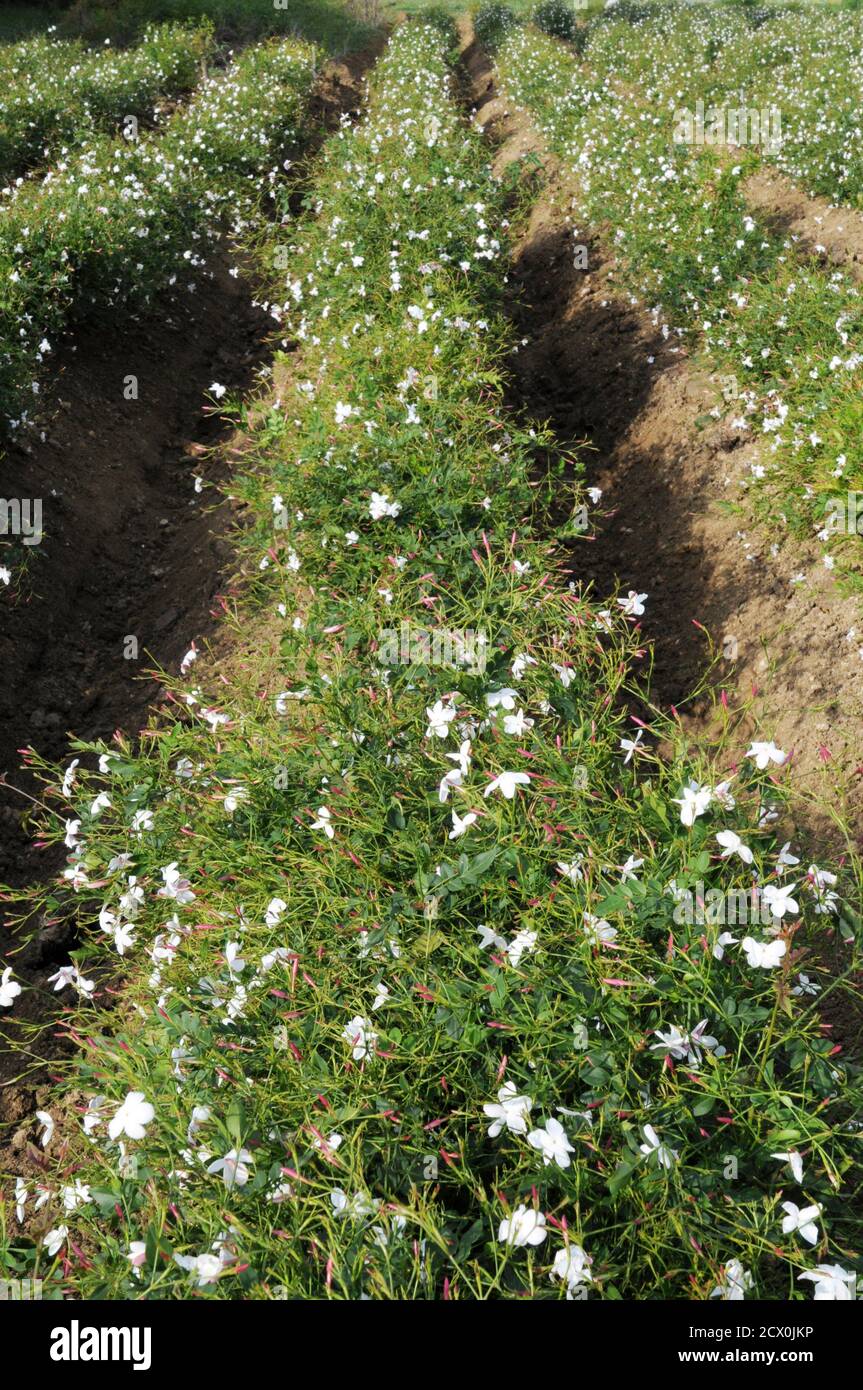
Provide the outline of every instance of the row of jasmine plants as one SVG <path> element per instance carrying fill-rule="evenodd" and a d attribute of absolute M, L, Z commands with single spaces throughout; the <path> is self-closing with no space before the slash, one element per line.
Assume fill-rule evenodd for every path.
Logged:
<path fill-rule="evenodd" d="M 594 602 L 562 574 L 551 517 L 587 501 L 542 426 L 505 410 L 503 362 L 513 343 L 502 311 L 511 201 L 488 170 L 486 148 L 455 102 L 446 33 L 416 21 L 397 29 L 371 77 L 366 118 L 340 129 L 323 148 L 302 219 L 286 218 L 262 252 L 274 272 L 268 300 L 290 347 L 274 364 L 273 395 L 244 417 L 243 469 L 229 487 L 247 522 L 236 538 L 244 583 L 227 610 L 220 662 L 190 650 L 171 684 L 176 717 L 158 722 L 141 744 L 80 745 L 65 768 L 33 763 L 45 782 L 39 838 L 67 846 L 68 860 L 55 884 L 32 900 L 33 921 L 74 914 L 81 942 L 54 977 L 63 1027 L 79 1045 L 62 1082 L 33 1119 L 46 1164 L 5 1181 L 2 1261 L 74 1297 L 421 1299 L 852 1299 L 861 1265 L 849 1195 L 859 1187 L 860 1071 L 836 1040 L 829 1016 L 859 958 L 853 877 L 807 861 L 784 830 L 786 753 L 760 736 L 737 765 L 686 750 L 674 721 L 626 713 L 647 655 L 638 624 L 650 595 L 633 592 Z M 818 966 L 818 950 L 829 938 L 843 959 L 832 976 Z M 0 1001 L 14 1012 L 22 988 L 10 966 Z"/>
<path fill-rule="evenodd" d="M 80 38 L 93 44 L 106 41 L 128 43 L 136 41 L 148 23 L 182 20 L 212 20 L 220 39 L 244 45 L 269 36 L 302 36 L 315 41 L 329 54 L 342 54 L 376 37 L 376 10 L 371 5 L 348 8 L 336 0 L 253 0 L 73 0 L 71 7 L 60 12 L 55 27 L 59 36 Z"/>
<path fill-rule="evenodd" d="M 201 275 L 218 234 L 246 230 L 280 172 L 285 157 L 301 148 L 304 117 L 317 71 L 317 49 L 301 40 L 274 40 L 245 49 L 229 67 L 202 81 L 192 100 L 154 130 L 93 137 L 67 159 L 59 160 L 41 180 L 24 180 L 0 206 L 0 409 L 9 428 L 31 418 L 48 360 L 60 336 L 76 315 L 114 314 L 123 307 L 148 305 L 168 285 L 186 286 Z"/>
<path fill-rule="evenodd" d="M 807 6 L 767 8 L 757 28 L 744 6 L 685 3 L 653 7 L 632 23 L 617 18 L 614 6 L 591 24 L 584 37 L 585 56 L 592 66 L 614 72 L 621 82 L 637 85 L 652 104 L 667 108 L 692 107 L 699 99 L 705 107 L 780 112 L 781 137 L 768 145 L 763 153 L 807 190 L 859 208 L 863 202 L 863 170 L 859 134 L 859 93 L 863 72 L 863 17 L 858 13 Z"/>
<path fill-rule="evenodd" d="M 863 588 L 863 569 L 847 496 L 863 488 L 863 456 L 858 425 L 863 362 L 863 310 L 860 288 L 844 271 L 828 269 L 757 219 L 746 201 L 746 179 L 760 167 L 760 151 L 750 146 L 717 148 L 690 136 L 668 102 L 658 106 L 617 81 L 613 65 L 594 67 L 562 43 L 531 28 L 518 28 L 500 45 L 496 61 L 505 93 L 532 116 L 553 149 L 578 179 L 580 213 L 591 226 L 605 229 L 627 284 L 649 308 L 663 336 L 688 343 L 733 379 L 731 399 L 716 406 L 743 441 L 761 440 L 761 455 L 741 480 L 741 492 L 778 544 L 801 534 L 820 544 L 823 564 L 853 589 Z M 629 27 L 635 46 L 639 30 Z"/>
<path fill-rule="evenodd" d="M 196 25 L 172 24 L 148 27 L 138 47 L 119 51 L 109 45 L 90 51 L 77 44 L 42 38 L 13 48 L 19 57 L 0 54 L 3 92 L 0 98 L 0 183 L 7 185 L 32 167 L 64 155 L 99 130 L 119 128 L 132 120 L 152 120 L 157 101 L 175 98 L 191 90 L 199 79 L 202 62 L 212 48 L 212 26 L 203 23 Z M 41 54 L 38 64 L 28 60 L 34 47 Z"/>

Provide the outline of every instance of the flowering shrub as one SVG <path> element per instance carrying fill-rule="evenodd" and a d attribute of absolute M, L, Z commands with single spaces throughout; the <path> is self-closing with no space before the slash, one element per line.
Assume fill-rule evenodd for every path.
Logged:
<path fill-rule="evenodd" d="M 108 48 L 89 53 L 77 45 L 41 37 L 13 47 L 17 53 L 0 55 L 4 91 L 0 105 L 0 183 L 5 183 L 34 164 L 67 152 L 69 147 L 82 144 L 95 130 L 117 127 L 128 117 L 152 117 L 157 98 L 176 96 L 193 88 L 199 76 L 200 62 L 211 46 L 212 30 L 206 23 L 195 26 L 180 24 L 148 27 L 139 47 L 125 53 Z"/>
<path fill-rule="evenodd" d="M 684 43 L 681 54 L 674 47 L 677 20 L 667 20 L 666 44 L 641 47 L 630 25 L 609 26 L 593 37 L 582 64 L 563 45 L 532 30 L 518 30 L 499 50 L 498 66 L 507 95 L 530 112 L 549 142 L 578 176 L 583 212 L 598 226 L 606 226 L 629 285 L 650 307 L 661 334 L 703 345 L 733 384 L 726 411 L 731 428 L 743 438 L 762 436 L 765 454 L 743 483 L 779 541 L 790 531 L 805 532 L 823 542 L 826 568 L 838 565 L 848 581 L 863 588 L 858 535 L 829 524 L 836 496 L 863 489 L 863 462 L 855 403 L 863 386 L 863 332 L 859 286 L 840 271 L 828 271 L 796 255 L 792 246 L 757 220 L 747 205 L 745 182 L 763 156 L 754 148 L 721 149 L 675 138 L 678 108 L 698 90 L 683 73 L 695 59 Z M 644 88 L 622 89 L 618 77 L 626 53 Z M 702 38 L 712 15 L 700 16 Z"/>
<path fill-rule="evenodd" d="M 107 39 L 133 42 L 149 22 L 196 18 L 213 21 L 219 35 L 228 41 L 245 43 L 273 35 L 303 37 L 319 45 L 328 52 L 342 53 L 358 45 L 373 32 L 352 10 L 334 0 L 290 0 L 289 4 L 276 3 L 272 0 L 73 0 L 73 5 L 59 16 L 58 27 L 61 33 L 97 43 Z"/>
<path fill-rule="evenodd" d="M 510 32 L 517 28 L 519 22 L 512 7 L 498 0 L 490 0 L 477 10 L 474 20 L 474 25 L 477 39 L 487 50 L 494 52 Z"/>
<path fill-rule="evenodd" d="M 246 50 L 226 73 L 218 72 L 201 84 L 192 102 L 163 124 L 162 132 L 132 141 L 103 137 L 89 139 L 80 152 L 56 165 L 40 183 L 24 182 L 0 207 L 0 407 L 14 425 L 27 416 L 26 400 L 38 392 L 41 367 L 74 312 L 92 313 L 152 301 L 156 292 L 204 264 L 208 247 L 221 230 L 243 230 L 254 207 L 270 188 L 286 150 L 299 143 L 299 127 L 315 71 L 315 49 L 297 41 L 279 41 Z"/>
<path fill-rule="evenodd" d="M 831 12 L 828 16 L 807 6 L 796 8 L 771 7 L 765 12 L 738 6 L 672 4 L 654 8 L 634 26 L 617 22 L 620 10 L 614 9 L 592 25 L 588 56 L 597 69 L 628 83 L 639 83 L 649 103 L 666 110 L 704 100 L 706 105 L 745 105 L 757 109 L 771 104 L 782 112 L 782 141 L 766 156 L 808 191 L 825 195 L 831 202 L 860 206 L 863 199 L 863 160 L 859 136 L 859 93 L 863 76 L 863 18 L 858 14 Z"/>
<path fill-rule="evenodd" d="M 574 6 L 567 0 L 541 0 L 531 15 L 532 22 L 540 29 L 552 36 L 561 39 L 571 41 L 579 31 Z"/>
<path fill-rule="evenodd" d="M 536 467 L 553 445 L 542 429 L 505 412 L 500 362 L 511 341 L 501 310 L 508 212 L 480 141 L 454 106 L 440 30 L 417 23 L 398 28 L 372 79 L 366 120 L 343 128 L 324 146 L 309 214 L 288 229 L 290 262 L 268 305 L 298 348 L 277 364 L 278 398 L 256 413 L 245 472 L 231 487 L 250 515 L 240 543 L 249 582 L 237 628 L 249 634 L 246 656 L 218 679 L 190 649 L 174 687 L 177 715 L 133 748 L 82 744 L 64 772 L 44 766 L 47 840 L 66 842 L 69 863 L 41 907 L 78 916 L 84 943 L 53 978 L 82 1051 L 75 1066 L 79 1113 L 38 1117 L 53 1177 L 7 1185 L 21 1223 L 38 1202 L 51 1226 L 35 1257 L 38 1272 L 82 1297 L 437 1297 L 850 1298 L 857 1278 L 856 1221 L 845 1198 L 858 1184 L 860 1074 L 821 1025 L 816 994 L 844 987 L 824 981 L 804 943 L 841 934 L 850 970 L 857 961 L 859 923 L 833 873 L 800 860 L 777 836 L 785 752 L 760 738 L 735 769 L 687 759 L 674 722 L 628 723 L 622 698 L 645 655 L 637 623 L 650 597 L 634 592 L 591 603 L 562 578 L 548 517 L 582 489 Z M 403 667 L 381 663 L 379 633 L 402 623 L 488 633 L 488 659 L 481 672 L 408 657 Z M 743 920 L 681 910 L 708 890 L 744 895 Z M 121 960 L 128 973 L 123 1009 L 104 1014 L 99 967 Z M 21 987 L 10 972 L 0 1002 L 13 1010 Z M 18 1232 L 6 1259 L 34 1258 Z"/>

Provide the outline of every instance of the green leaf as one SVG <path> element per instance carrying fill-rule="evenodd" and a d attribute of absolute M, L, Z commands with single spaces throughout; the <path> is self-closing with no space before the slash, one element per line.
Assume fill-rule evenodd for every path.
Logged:
<path fill-rule="evenodd" d="M 628 1184 L 638 1165 L 637 1159 L 625 1158 L 618 1165 L 614 1172 L 607 1178 L 607 1186 L 611 1196 L 616 1197 Z"/>
<path fill-rule="evenodd" d="M 242 1144 L 245 1120 L 244 1112 L 241 1100 L 236 1096 L 229 1105 L 226 1114 L 226 1128 L 238 1147 Z"/>

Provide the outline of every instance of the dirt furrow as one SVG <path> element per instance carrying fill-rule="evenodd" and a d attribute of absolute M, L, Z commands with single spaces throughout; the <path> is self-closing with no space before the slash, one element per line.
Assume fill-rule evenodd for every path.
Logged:
<path fill-rule="evenodd" d="M 135 737 L 162 693 L 159 680 L 146 674 L 160 668 L 174 672 L 193 639 L 200 648 L 214 629 L 220 591 L 231 576 L 230 508 L 195 480 L 216 481 L 229 472 L 232 433 L 208 398 L 214 383 L 240 395 L 252 390 L 269 357 L 273 320 L 255 305 L 253 288 L 226 247 L 211 254 L 209 266 L 190 270 L 154 312 L 115 326 L 80 326 L 54 358 L 56 380 L 41 412 L 42 424 L 10 449 L 2 464 L 3 496 L 41 501 L 44 537 L 32 550 L 22 594 L 4 607 L 0 643 L 0 882 L 16 890 L 59 871 L 63 852 L 41 850 L 31 841 L 26 794 L 38 795 L 39 785 L 22 764 L 21 749 L 31 747 L 52 761 L 66 758 L 70 738 L 109 739 L 116 729 Z M 59 1005 L 48 979 L 74 944 L 64 922 L 42 922 L 35 938 L 22 948 L 9 926 L 21 907 L 13 901 L 0 904 L 0 971 L 7 960 L 27 986 L 13 1015 L 0 1023 L 0 1141 L 26 1142 L 14 1126 L 34 1111 L 34 1086 L 45 1077 L 40 1065 L 62 1047 L 51 1025 Z M 384 39 L 367 50 L 324 66 L 313 99 L 311 148 L 362 102 L 362 79 Z M 20 1043 L 34 1027 L 42 1030 L 29 1044 L 33 1063 L 22 1082 L 23 1058 L 3 1047 L 4 1036 Z"/>
<path fill-rule="evenodd" d="M 863 214 L 851 208 L 833 206 L 824 199 L 803 193 L 786 176 L 766 164 L 744 182 L 743 192 L 750 209 L 759 215 L 770 230 L 794 238 L 800 252 L 819 256 L 831 265 L 841 268 L 858 283 L 863 283 Z"/>
<path fill-rule="evenodd" d="M 653 692 L 661 704 L 683 706 L 695 740 L 709 732 L 717 716 L 712 698 L 688 700 L 715 656 L 714 685 L 728 690 L 732 704 L 747 706 L 736 735 L 739 744 L 759 726 L 794 756 L 796 786 L 803 797 L 842 803 L 856 826 L 863 830 L 863 787 L 859 751 L 863 630 L 858 602 L 842 599 L 813 546 L 778 547 L 781 537 L 757 532 L 747 518 L 744 492 L 760 447 L 709 413 L 723 405 L 721 377 L 666 340 L 648 312 L 622 289 L 618 266 L 599 229 L 585 225 L 577 181 L 550 154 L 528 115 L 512 107 L 496 93 L 494 66 L 463 23 L 459 42 L 475 117 L 495 146 L 494 168 L 500 173 L 526 154 L 541 164 L 543 184 L 513 257 L 511 311 L 525 342 L 510 362 L 519 403 L 552 424 L 563 448 L 583 442 L 589 484 L 603 491 L 595 536 L 572 543 L 572 576 L 606 594 L 620 587 L 649 593 L 642 627 L 654 646 Z M 834 842 L 838 832 L 814 805 L 806 813 L 815 833 Z"/>

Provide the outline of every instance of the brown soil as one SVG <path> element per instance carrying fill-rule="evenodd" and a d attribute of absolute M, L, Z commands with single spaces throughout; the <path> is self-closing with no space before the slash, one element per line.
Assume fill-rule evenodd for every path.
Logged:
<path fill-rule="evenodd" d="M 63 853 L 39 851 L 32 842 L 26 818 L 31 805 L 20 792 L 38 795 L 40 786 L 23 767 L 19 749 L 31 747 L 50 760 L 66 760 L 70 737 L 108 740 L 116 729 L 135 736 L 162 693 L 157 669 L 174 673 L 192 639 L 201 648 L 216 628 L 219 592 L 232 570 L 231 509 L 210 489 L 195 493 L 195 474 L 214 482 L 228 474 L 234 437 L 207 397 L 213 381 L 247 394 L 266 360 L 272 322 L 254 303 L 249 281 L 229 273 L 235 261 L 226 248 L 214 256 L 207 273 L 195 272 L 196 290 L 164 297 L 155 313 L 104 329 L 80 326 L 54 359 L 56 383 L 47 397 L 40 428 L 11 447 L 3 464 L 3 496 L 42 499 L 44 539 L 29 551 L 29 578 L 17 599 L 8 593 L 0 642 L 0 778 L 0 879 L 15 891 L 57 873 Z M 9 928 L 20 907 L 0 902 L 0 971 L 8 961 L 26 988 L 0 1026 L 0 1168 L 35 1173 L 40 1155 L 30 1142 L 33 1112 L 46 1077 L 45 1062 L 62 1055 L 65 1045 L 52 1025 L 63 1008 L 47 981 L 75 943 L 64 921 L 36 920 L 37 933 L 26 945 Z M 310 123 L 323 136 L 362 104 L 362 78 L 384 40 L 365 51 L 326 65 L 318 80 Z M 124 378 L 138 378 L 138 400 L 124 400 Z M 129 636 L 138 641 L 138 660 L 123 657 Z M 3 1037 L 27 1048 L 29 1059 L 4 1047 Z M 111 1006 L 111 995 L 102 989 L 100 1004 Z"/>
<path fill-rule="evenodd" d="M 495 145 L 494 168 L 499 173 L 526 154 L 541 165 L 544 188 L 532 203 L 529 221 L 516 246 L 511 273 L 513 319 L 525 339 L 510 363 L 518 402 L 551 423 L 563 448 L 582 443 L 588 483 L 604 489 L 595 536 L 572 544 L 572 576 L 594 586 L 600 598 L 630 587 L 649 594 L 642 628 L 653 645 L 652 697 L 663 706 L 681 707 L 695 743 L 719 722 L 713 693 L 693 700 L 715 655 L 714 680 L 742 713 L 733 744 L 737 755 L 756 730 L 792 753 L 795 785 L 801 798 L 797 824 L 809 826 L 818 853 L 841 852 L 843 840 L 824 806 L 843 804 L 858 834 L 863 834 L 863 772 L 860 749 L 863 619 L 858 601 L 842 599 L 814 549 L 796 543 L 771 555 L 772 537 L 757 533 L 746 514 L 744 482 L 758 449 L 707 412 L 723 404 L 719 377 L 662 339 L 649 314 L 620 288 L 617 265 L 601 229 L 584 225 L 577 182 L 549 154 L 527 115 L 508 106 L 495 92 L 493 66 L 465 24 L 461 32 L 462 60 L 475 118 Z M 575 268 L 576 245 L 588 247 L 588 270 Z M 737 660 L 723 658 L 735 641 Z M 791 583 L 800 571 L 806 583 Z"/>
<path fill-rule="evenodd" d="M 822 198 L 805 195 L 782 174 L 766 166 L 746 180 L 743 191 L 748 203 L 772 231 L 789 236 L 799 244 L 799 249 L 817 256 L 829 264 L 841 267 L 857 282 L 863 282 L 863 214 L 851 208 L 835 207 Z"/>
<path fill-rule="evenodd" d="M 29 595 L 7 609 L 0 641 L 0 768 L 13 786 L 34 796 L 40 787 L 22 768 L 18 750 L 30 746 L 51 760 L 66 758 L 69 737 L 109 739 L 116 728 L 134 734 L 146 723 L 148 709 L 159 694 L 159 683 L 144 674 L 158 665 L 174 672 L 192 638 L 200 644 L 211 629 L 221 566 L 230 556 L 223 505 L 212 511 L 213 494 L 195 494 L 193 477 L 224 429 L 217 415 L 204 410 L 211 382 L 247 389 L 263 352 L 268 321 L 252 307 L 249 286 L 230 276 L 221 256 L 209 280 L 196 274 L 197 290 L 162 302 L 158 319 L 127 323 L 110 337 L 96 330 L 80 331 L 59 355 L 59 377 L 43 439 L 10 450 L 3 466 L 6 495 L 43 499 L 44 540 L 30 551 Z M 63 854 L 41 852 L 33 845 L 27 823 L 30 804 L 13 787 L 0 786 L 0 878 L 17 889 L 59 868 Z M 8 960 L 27 985 L 3 1031 L 44 1017 L 47 978 L 67 956 L 70 934 L 62 923 L 42 928 L 38 940 L 20 952 L 9 940 Z M 0 1080 L 19 1071 L 21 1059 L 0 1051 Z M 130 373 L 138 378 L 139 400 L 124 401 L 123 380 Z M 138 639 L 138 660 L 123 658 L 129 636 Z M 0 1090 L 0 1123 L 4 1117 L 4 1091 Z M 53 1041 L 45 1036 L 41 1046 L 51 1052 Z"/>

